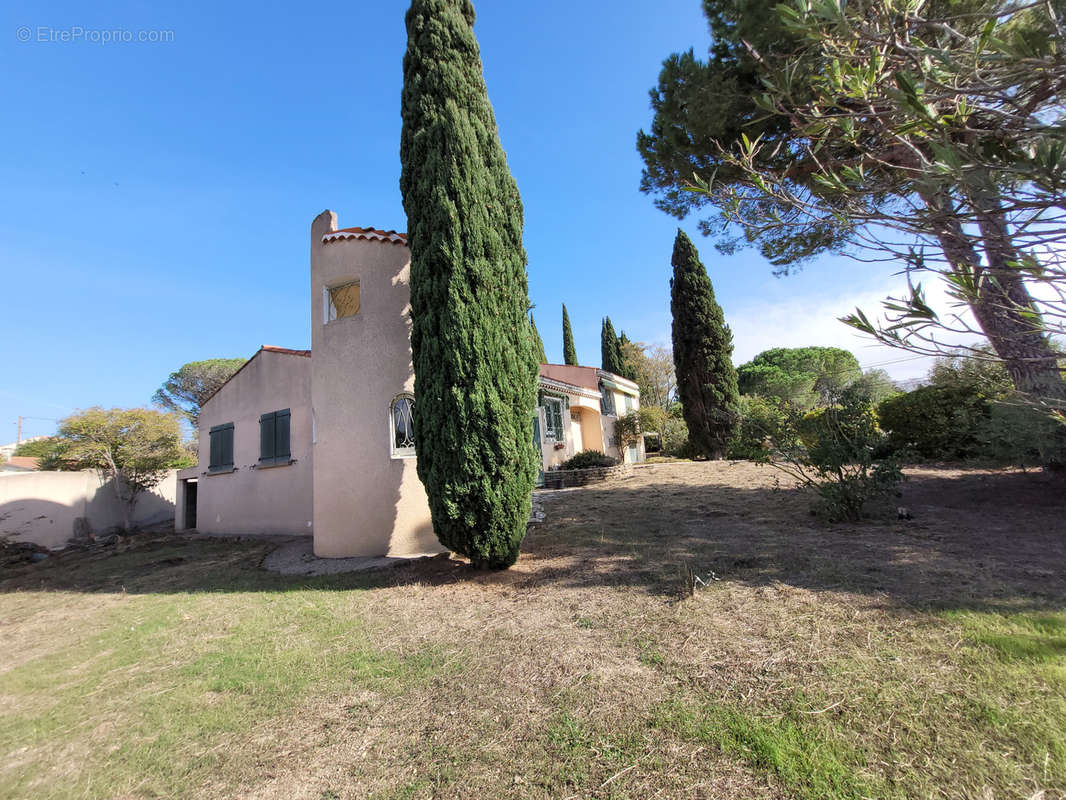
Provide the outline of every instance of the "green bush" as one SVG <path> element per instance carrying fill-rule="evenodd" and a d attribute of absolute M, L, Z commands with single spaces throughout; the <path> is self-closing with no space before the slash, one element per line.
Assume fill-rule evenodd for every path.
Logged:
<path fill-rule="evenodd" d="M 665 423 L 662 435 L 662 451 L 670 455 L 681 458 L 692 458 L 693 449 L 689 442 L 687 425 L 683 419 L 672 416 Z"/>
<path fill-rule="evenodd" d="M 869 503 L 892 492 L 904 477 L 894 459 L 876 459 L 884 437 L 878 427 L 869 396 L 858 386 L 841 391 L 837 402 L 814 415 L 791 416 L 774 441 L 774 454 L 770 462 L 818 493 L 818 500 L 812 510 L 833 522 L 860 519 L 867 513 Z"/>
<path fill-rule="evenodd" d="M 578 453 L 568 460 L 562 463 L 558 468 L 563 470 L 580 469 L 615 466 L 619 463 L 618 460 L 598 451 L 592 450 L 585 450 Z"/>
<path fill-rule="evenodd" d="M 741 396 L 739 405 L 740 421 L 736 432 L 730 443 L 727 455 L 730 459 L 759 461 L 764 460 L 769 456 L 771 451 L 770 444 L 774 438 L 779 437 L 787 417 L 780 406 L 760 396 Z"/>
<path fill-rule="evenodd" d="M 979 425 L 976 435 L 981 456 L 998 463 L 1015 465 L 1023 468 L 1037 466 L 1059 469 L 1066 467 L 1066 420 L 1019 402 L 998 402 L 992 404 L 987 418 Z"/>
<path fill-rule="evenodd" d="M 887 433 L 888 447 L 902 455 L 914 455 L 924 459 L 951 460 L 972 458 L 981 454 L 980 432 L 988 421 L 991 403 L 973 387 L 959 385 L 955 386 L 924 386 L 907 393 L 888 398 L 880 403 L 877 410 L 880 425 Z"/>

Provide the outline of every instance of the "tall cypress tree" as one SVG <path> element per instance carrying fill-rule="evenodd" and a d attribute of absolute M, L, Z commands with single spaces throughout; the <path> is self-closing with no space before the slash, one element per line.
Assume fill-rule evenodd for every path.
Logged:
<path fill-rule="evenodd" d="M 604 317 L 601 329 L 601 363 L 604 370 L 618 375 L 622 374 L 624 360 L 622 354 L 619 337 L 615 333 L 613 326 L 609 317 Z"/>
<path fill-rule="evenodd" d="M 618 336 L 618 350 L 620 362 L 620 371 L 616 373 L 634 382 L 636 378 L 636 368 L 629 356 L 628 345 L 632 344 L 623 330 Z"/>
<path fill-rule="evenodd" d="M 563 350 L 564 364 L 569 365 L 578 365 L 571 324 L 565 304 L 562 304 L 562 311 L 563 341 Z"/>
<path fill-rule="evenodd" d="M 529 306 L 525 251 L 522 244 L 523 212 L 517 185 L 509 172 L 483 77 L 479 48 L 473 32 L 474 10 L 469 0 L 413 0 L 406 16 L 408 42 L 403 64 L 401 156 L 401 190 L 407 218 L 411 265 L 412 348 L 415 377 L 414 425 L 418 475 L 425 486 L 436 536 L 448 548 L 466 556 L 478 567 L 506 568 L 516 561 L 528 520 L 538 461 L 532 444 L 538 363 L 527 313 Z"/>
<path fill-rule="evenodd" d="M 732 334 L 724 319 L 723 311 L 716 301 L 711 282 L 695 246 L 686 234 L 679 229 L 675 240 L 672 261 L 671 298 L 673 351 L 677 381 L 677 390 L 689 432 L 689 439 L 698 451 L 709 458 L 722 458 L 737 424 L 739 396 L 736 370 L 732 362 Z"/>
<path fill-rule="evenodd" d="M 532 313 L 530 313 L 529 317 L 531 332 L 533 339 L 534 352 L 536 353 L 541 364 L 547 363 L 547 357 L 543 341 L 536 326 Z"/>

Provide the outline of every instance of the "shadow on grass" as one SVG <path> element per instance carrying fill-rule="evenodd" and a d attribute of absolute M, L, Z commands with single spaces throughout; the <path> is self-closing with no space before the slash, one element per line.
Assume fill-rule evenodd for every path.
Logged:
<path fill-rule="evenodd" d="M 375 589 L 415 583 L 433 585 L 468 581 L 499 592 L 525 592 L 554 587 L 582 590 L 605 586 L 641 591 L 669 600 L 680 595 L 687 570 L 707 581 L 737 581 L 752 585 L 784 584 L 816 591 L 844 591 L 883 597 L 886 605 L 924 608 L 1012 611 L 1053 610 L 1066 607 L 1066 492 L 1061 478 L 1035 473 L 926 474 L 906 484 L 902 500 L 916 517 L 912 520 L 826 526 L 810 516 L 805 495 L 763 487 L 739 488 L 714 480 L 702 483 L 654 482 L 654 471 L 646 479 L 542 495 L 548 519 L 527 538 L 519 565 L 505 572 L 478 572 L 463 562 L 429 558 L 371 572 L 318 577 L 286 577 L 266 572 L 259 565 L 274 545 L 262 542 L 166 537 L 133 542 L 125 552 L 70 553 L 0 572 L 0 593 L 26 590 L 147 593 Z"/>

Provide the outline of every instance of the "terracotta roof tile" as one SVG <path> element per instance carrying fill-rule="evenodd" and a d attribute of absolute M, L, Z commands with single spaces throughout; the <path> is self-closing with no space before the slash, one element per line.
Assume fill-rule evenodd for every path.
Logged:
<path fill-rule="evenodd" d="M 26 456 L 11 456 L 6 463 L 10 466 L 25 470 L 35 470 L 39 469 L 39 463 L 38 458 Z"/>
<path fill-rule="evenodd" d="M 311 356 L 311 350 L 299 350 L 266 345 L 262 345 L 260 350 L 285 354 L 307 357 Z"/>
<path fill-rule="evenodd" d="M 598 370 L 594 367 L 550 364 L 540 364 L 540 376 L 553 380 L 597 391 L 599 390 Z"/>
<path fill-rule="evenodd" d="M 386 231 L 379 229 L 359 227 L 351 227 L 329 232 L 323 235 L 322 242 L 326 243 L 334 241 L 350 239 L 376 241 L 393 244 L 407 244 L 407 234 L 393 230 Z"/>

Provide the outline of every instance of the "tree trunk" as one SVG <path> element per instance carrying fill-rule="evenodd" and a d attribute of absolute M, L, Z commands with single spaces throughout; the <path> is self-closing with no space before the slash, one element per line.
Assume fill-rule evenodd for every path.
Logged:
<path fill-rule="evenodd" d="M 984 277 L 978 284 L 978 298 L 973 307 L 974 313 L 997 353 L 1003 359 L 1016 390 L 1036 398 L 1061 401 L 1066 400 L 1066 386 L 1058 366 L 1058 361 L 1037 308 L 1022 277 L 1024 272 L 1010 264 L 1020 262 L 1020 255 L 1012 242 L 998 195 L 977 196 L 975 204 L 982 203 L 976 215 L 982 238 L 987 266 Z"/>
<path fill-rule="evenodd" d="M 986 212 L 979 215 L 979 228 L 987 262 L 982 264 L 972 237 L 967 235 L 956 217 L 943 201 L 931 201 L 940 212 L 936 225 L 937 236 L 945 255 L 954 269 L 964 264 L 974 274 L 977 291 L 968 301 L 979 325 L 1004 365 L 1016 390 L 1035 399 L 1061 402 L 1066 400 L 1066 387 L 1057 364 L 1057 357 L 1020 271 L 1008 264 L 1018 259 L 1001 212 L 996 213 L 998 198 L 981 197 Z"/>

